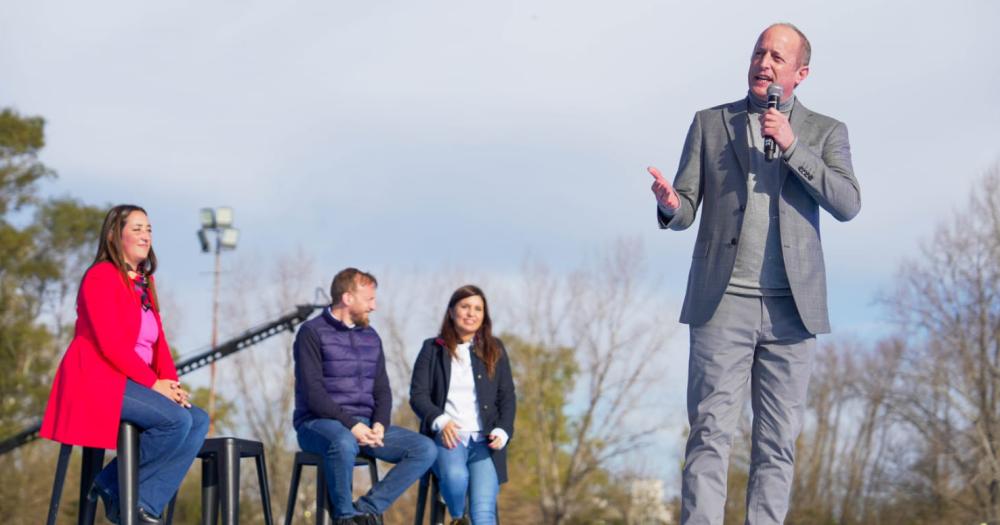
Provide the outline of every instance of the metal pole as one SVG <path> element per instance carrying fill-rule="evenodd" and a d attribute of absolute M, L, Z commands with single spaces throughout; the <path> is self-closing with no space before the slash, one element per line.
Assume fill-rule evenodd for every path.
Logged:
<path fill-rule="evenodd" d="M 212 320 L 211 348 L 215 349 L 217 345 L 218 325 L 218 297 L 220 281 L 221 239 L 221 234 L 216 230 L 216 243 L 213 293 Z M 210 424 L 208 434 L 210 436 L 214 435 L 215 427 L 215 394 L 216 372 L 216 363 L 214 360 L 210 366 L 209 412 Z"/>

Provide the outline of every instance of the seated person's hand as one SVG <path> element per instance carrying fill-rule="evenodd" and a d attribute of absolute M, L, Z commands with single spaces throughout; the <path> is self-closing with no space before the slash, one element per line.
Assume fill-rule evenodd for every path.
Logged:
<path fill-rule="evenodd" d="M 495 429 L 488 435 L 488 447 L 494 450 L 499 450 L 505 447 L 508 440 L 508 436 L 504 432 L 499 429 Z"/>
<path fill-rule="evenodd" d="M 150 389 L 157 392 L 178 404 L 186 408 L 192 407 L 189 401 L 190 397 L 190 393 L 183 389 L 177 381 L 166 379 L 157 379 Z"/>
<path fill-rule="evenodd" d="M 458 425 L 453 421 L 448 421 L 440 432 L 443 444 L 449 449 L 453 449 L 458 445 L 459 441 L 458 433 L 460 429 Z"/>
<path fill-rule="evenodd" d="M 357 422 L 351 429 L 352 434 L 361 446 L 381 446 L 381 439 L 376 436 L 371 428 L 361 422 Z"/>
<path fill-rule="evenodd" d="M 186 390 L 182 388 L 179 382 L 174 382 L 172 387 L 174 392 L 176 396 L 175 401 L 180 405 L 186 408 L 190 408 L 192 406 L 190 403 L 190 393 Z"/>
<path fill-rule="evenodd" d="M 381 423 L 377 422 L 372 425 L 372 434 L 377 441 L 377 445 L 373 445 L 379 447 L 384 446 L 385 429 Z"/>

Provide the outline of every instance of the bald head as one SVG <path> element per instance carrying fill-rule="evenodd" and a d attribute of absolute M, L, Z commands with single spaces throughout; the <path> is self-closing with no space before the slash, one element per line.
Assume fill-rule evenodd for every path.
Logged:
<path fill-rule="evenodd" d="M 794 89 L 808 76 L 811 51 L 808 41 L 795 26 L 785 23 L 778 23 L 770 26 L 761 33 L 755 45 L 748 73 L 748 83 L 751 94 L 760 100 L 766 100 L 768 87 L 772 84 L 780 85 L 783 89 L 782 101 L 792 98 Z"/>
<path fill-rule="evenodd" d="M 784 28 L 790 30 L 795 33 L 799 40 L 798 61 L 798 66 L 809 66 L 811 57 L 811 45 L 808 39 L 802 31 L 793 24 L 785 22 L 778 22 L 767 27 L 758 39 L 758 43 L 766 32 L 774 28 Z"/>

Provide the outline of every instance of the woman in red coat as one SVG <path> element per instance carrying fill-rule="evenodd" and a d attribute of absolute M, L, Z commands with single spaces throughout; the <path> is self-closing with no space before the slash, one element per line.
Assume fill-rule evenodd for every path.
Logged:
<path fill-rule="evenodd" d="M 116 447 L 119 420 L 129 421 L 144 429 L 140 435 L 139 480 L 139 523 L 159 523 L 163 509 L 175 493 L 201 446 L 208 429 L 208 418 L 205 412 L 189 403 L 189 394 L 179 385 L 176 371 L 161 324 L 153 274 L 156 268 L 156 258 L 151 245 L 151 227 L 144 209 L 131 205 L 120 205 L 111 209 L 104 220 L 95 261 L 84 275 L 77 297 L 77 318 L 74 337 L 57 371 L 41 428 L 41 436 L 66 444 L 109 449 Z M 91 498 L 102 497 L 110 522 L 118 523 L 118 490 L 116 461 L 112 461 L 98 476 L 91 490 Z"/>

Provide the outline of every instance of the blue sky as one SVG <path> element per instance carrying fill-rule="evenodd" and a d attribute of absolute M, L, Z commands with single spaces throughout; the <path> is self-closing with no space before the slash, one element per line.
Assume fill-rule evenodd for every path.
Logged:
<path fill-rule="evenodd" d="M 0 10 L 0 104 L 48 119 L 44 160 L 61 174 L 46 190 L 95 202 L 137 202 L 150 210 L 163 283 L 185 313 L 174 343 L 185 350 L 207 343 L 211 258 L 197 251 L 197 210 L 204 206 L 231 205 L 242 234 L 240 249 L 226 260 L 265 260 L 300 250 L 314 260 L 319 287 L 340 267 L 441 269 L 458 266 L 484 279 L 516 273 L 528 252 L 559 270 L 576 267 L 586 253 L 626 235 L 643 241 L 667 306 L 677 309 L 682 298 L 694 232 L 660 232 L 656 227 L 646 165 L 656 164 L 671 178 L 688 125 L 695 110 L 743 97 L 750 50 L 759 31 L 778 18 L 796 23 L 813 41 L 812 73 L 796 93 L 808 107 L 847 122 L 864 206 L 858 218 L 844 225 L 824 216 L 823 230 L 834 332 L 871 338 L 887 332 L 873 294 L 889 286 L 901 259 L 914 256 L 937 224 L 962 208 L 979 175 L 1000 158 L 1000 106 L 997 102 L 1000 4 L 984 0 L 948 4 L 805 1 L 780 5 L 737 2 L 376 2 L 168 2 L 6 0 Z M 682 355 L 683 336 L 669 349 Z"/>

